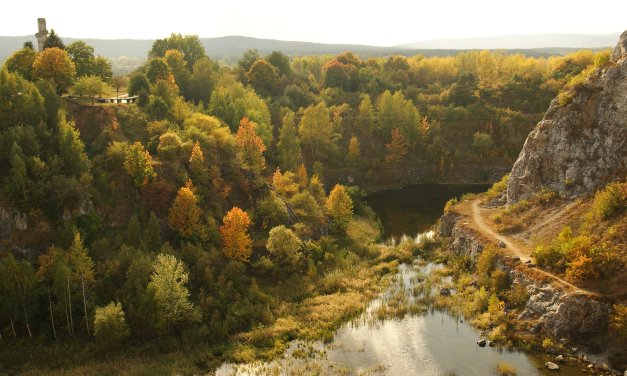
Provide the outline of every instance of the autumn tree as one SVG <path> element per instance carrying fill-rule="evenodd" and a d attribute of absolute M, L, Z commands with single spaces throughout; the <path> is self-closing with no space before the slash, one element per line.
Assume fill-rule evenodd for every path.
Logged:
<path fill-rule="evenodd" d="M 288 77 L 291 75 L 291 67 L 289 57 L 279 51 L 274 51 L 267 56 L 263 59 L 278 69 L 281 75 Z"/>
<path fill-rule="evenodd" d="M 302 162 L 298 167 L 297 172 L 297 178 L 300 186 L 302 190 L 303 189 L 307 187 L 309 183 L 309 179 L 308 174 L 306 167 Z"/>
<path fill-rule="evenodd" d="M 158 248 L 161 244 L 161 227 L 158 219 L 154 212 L 151 212 L 148 222 L 147 226 L 143 234 L 143 245 L 146 250 L 153 250 Z"/>
<path fill-rule="evenodd" d="M 178 233 L 182 237 L 187 238 L 191 238 L 199 234 L 201 227 L 200 216 L 201 218 L 201 211 L 197 204 L 197 198 L 191 189 L 187 187 L 181 187 L 178 191 L 177 195 L 169 211 L 168 220 L 170 227 Z"/>
<path fill-rule="evenodd" d="M 186 286 L 190 275 L 185 270 L 184 264 L 173 256 L 165 254 L 159 254 L 153 264 L 154 270 L 150 277 L 150 281 L 147 288 L 152 292 L 159 311 L 159 319 L 163 321 L 161 323 L 169 333 L 172 325 L 176 324 L 183 321 L 197 321 L 199 316 L 193 305 L 190 301 L 190 294 Z"/>
<path fill-rule="evenodd" d="M 241 121 L 236 137 L 236 141 L 238 146 L 242 164 L 245 168 L 258 174 L 261 174 L 265 166 L 265 158 L 263 157 L 263 153 L 266 149 L 263 140 L 257 135 L 255 131 L 257 124 L 245 117 Z"/>
<path fill-rule="evenodd" d="M 159 80 L 167 80 L 170 74 L 171 74 L 171 70 L 164 58 L 152 58 L 148 63 L 146 75 L 150 82 L 154 84 Z"/>
<path fill-rule="evenodd" d="M 344 186 L 337 184 L 332 189 L 326 202 L 326 209 L 327 213 L 332 219 L 334 223 L 340 230 L 344 230 L 352 218 L 353 214 L 353 202 Z"/>
<path fill-rule="evenodd" d="M 360 145 L 358 140 L 356 136 L 352 136 L 349 141 L 347 153 L 347 162 L 352 166 L 356 166 L 359 161 L 359 159 L 361 155 Z"/>
<path fill-rule="evenodd" d="M 294 114 L 292 111 L 286 113 L 283 119 L 283 124 L 279 132 L 279 138 L 277 148 L 279 155 L 279 164 L 282 169 L 286 171 L 295 171 L 302 158 L 300 144 L 300 139 L 297 134 L 295 125 Z"/>
<path fill-rule="evenodd" d="M 190 71 L 187 67 L 186 62 L 184 58 L 184 54 L 180 50 L 172 49 L 171 50 L 167 50 L 164 56 L 166 62 L 169 66 L 176 83 L 178 85 L 182 92 L 186 92 L 189 83 L 190 75 Z"/>
<path fill-rule="evenodd" d="M 492 138 L 489 134 L 481 132 L 476 132 L 473 136 L 473 140 L 472 147 L 476 150 L 480 157 L 485 157 L 489 151 L 493 149 L 494 143 Z"/>
<path fill-rule="evenodd" d="M 191 100 L 197 103 L 202 102 L 206 104 L 209 103 L 210 97 L 218 76 L 218 65 L 207 57 L 203 57 L 194 63 L 187 90 L 182 93 L 186 99 Z"/>
<path fill-rule="evenodd" d="M 247 79 L 250 84 L 259 95 L 266 97 L 277 94 L 279 78 L 278 69 L 263 59 L 259 59 L 253 64 L 246 74 Z"/>
<path fill-rule="evenodd" d="M 39 280 L 45 282 L 48 301 L 48 306 L 53 334 L 54 338 L 57 339 L 56 325 L 55 324 L 53 307 L 51 290 L 54 279 L 55 271 L 63 255 L 63 250 L 59 248 L 52 246 L 46 252 L 41 254 L 38 258 L 39 263 L 39 267 L 36 274 Z"/>
<path fill-rule="evenodd" d="M 330 120 L 330 114 L 328 109 L 325 104 L 322 102 L 314 106 L 311 106 L 305 109 L 299 125 L 299 131 L 302 143 L 311 153 L 314 160 L 328 152 L 334 143 L 337 136 L 333 131 L 333 125 Z"/>
<path fill-rule="evenodd" d="M 194 180 L 198 182 L 205 182 L 208 178 L 208 171 L 205 165 L 205 161 L 204 154 L 200 145 L 197 140 L 192 149 L 189 161 L 190 171 Z"/>
<path fill-rule="evenodd" d="M 356 128 L 363 135 L 367 137 L 371 137 L 374 133 L 375 127 L 375 113 L 373 105 L 369 95 L 365 94 L 362 99 L 359 105 L 358 111 L 359 111 Z"/>
<path fill-rule="evenodd" d="M 74 63 L 76 67 L 76 73 L 77 77 L 90 76 L 96 76 L 103 80 L 110 80 L 112 75 L 111 65 L 107 59 L 103 57 L 98 57 L 94 56 L 94 49 L 83 41 L 78 40 L 67 46 L 66 50 Z"/>
<path fill-rule="evenodd" d="M 197 61 L 205 56 L 205 50 L 198 36 L 196 35 L 185 35 L 173 33 L 168 37 L 163 39 L 158 39 L 154 42 L 148 56 L 155 57 L 164 57 L 168 50 L 179 50 L 183 55 L 187 64 L 187 68 L 191 70 L 194 65 Z"/>
<path fill-rule="evenodd" d="M 75 64 L 72 61 L 67 52 L 57 47 L 53 47 L 51 48 L 47 48 L 42 52 L 37 54 L 33 62 L 33 77 L 39 79 L 49 79 L 54 82 L 58 93 L 65 93 L 72 84 L 76 74 Z"/>
<path fill-rule="evenodd" d="M 17 73 L 27 80 L 33 80 L 33 76 L 32 67 L 37 54 L 33 49 L 28 48 L 24 48 L 15 52 L 5 61 L 5 65 L 8 71 Z"/>
<path fill-rule="evenodd" d="M 126 323 L 125 315 L 121 303 L 110 302 L 109 304 L 103 307 L 96 307 L 94 319 L 94 333 L 97 340 L 107 348 L 120 343 L 130 335 L 130 331 Z"/>
<path fill-rule="evenodd" d="M 0 290 L 6 305 L 0 308 L 0 312 L 6 310 L 10 320 L 14 337 L 16 333 L 13 319 L 13 315 L 19 315 L 23 317 L 28 336 L 32 336 L 28 312 L 36 281 L 35 276 L 35 272 L 31 264 L 26 260 L 16 260 L 11 252 L 9 255 L 0 261 Z"/>
<path fill-rule="evenodd" d="M 76 82 L 72 89 L 75 94 L 79 96 L 88 96 L 91 100 L 91 104 L 93 107 L 95 97 L 106 93 L 109 89 L 109 87 L 100 77 L 91 75 L 92 76 L 84 76 L 79 78 Z"/>
<path fill-rule="evenodd" d="M 612 305 L 612 313 L 610 319 L 610 328 L 616 333 L 622 341 L 627 342 L 627 305 L 619 304 L 621 303 Z"/>
<path fill-rule="evenodd" d="M 290 229 L 283 225 L 271 228 L 266 246 L 271 256 L 281 264 L 290 268 L 296 267 L 302 256 L 299 252 L 302 246 L 302 242 L 298 236 Z"/>
<path fill-rule="evenodd" d="M 398 128 L 396 128 L 391 131 L 391 139 L 390 143 L 385 144 L 387 150 L 387 154 L 385 158 L 386 163 L 388 163 L 394 166 L 408 153 L 408 144 L 406 139 Z"/>
<path fill-rule="evenodd" d="M 127 148 L 125 155 L 124 166 L 126 170 L 131 177 L 136 187 L 140 187 L 148 183 L 148 181 L 156 176 L 156 174 L 152 167 L 152 159 L 149 152 L 145 149 L 141 142 L 138 141 Z"/>
<path fill-rule="evenodd" d="M 128 93 L 131 96 L 138 95 L 144 89 L 146 93 L 150 93 L 150 84 L 147 77 L 143 73 L 139 73 L 132 75 L 129 82 Z"/>
<path fill-rule="evenodd" d="M 113 86 L 116 90 L 116 94 L 119 94 L 120 89 L 128 85 L 129 81 L 128 77 L 126 76 L 122 76 L 119 75 L 112 77 L 112 79 Z"/>
<path fill-rule="evenodd" d="M 73 241 L 68 251 L 69 257 L 74 271 L 80 281 L 82 293 L 82 297 L 84 309 L 84 316 L 88 336 L 90 334 L 89 319 L 87 311 L 86 291 L 85 284 L 94 281 L 94 264 L 87 252 L 79 232 L 75 230 Z"/>
<path fill-rule="evenodd" d="M 221 235 L 224 254 L 231 259 L 243 262 L 248 262 L 252 253 L 251 240 L 248 234 L 248 228 L 251 223 L 248 214 L 237 207 L 233 207 L 223 218 L 223 223 L 219 230 Z"/>

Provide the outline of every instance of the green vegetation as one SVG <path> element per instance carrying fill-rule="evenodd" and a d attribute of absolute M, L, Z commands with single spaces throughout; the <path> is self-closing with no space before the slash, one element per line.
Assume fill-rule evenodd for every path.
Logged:
<path fill-rule="evenodd" d="M 468 163 L 509 164 L 518 153 L 524 139 L 556 92 L 571 78 L 593 62 L 577 54 L 547 59 L 486 52 L 468 52 L 447 58 L 395 57 L 362 60 L 352 53 L 291 59 L 278 51 L 264 57 L 250 50 L 235 67 L 221 66 L 207 58 L 198 37 L 175 34 L 155 42 L 146 63 L 128 78 L 128 92 L 139 100 L 133 105 L 93 105 L 93 98 L 126 80 L 112 80 L 110 65 L 82 41 L 66 46 L 52 32 L 44 52 L 34 52 L 28 47 L 15 53 L 0 71 L 0 202 L 9 230 L 0 244 L 0 336 L 17 351 L 0 353 L 0 365 L 9 372 L 24 372 L 35 355 L 49 368 L 68 368 L 104 352 L 113 359 L 111 364 L 76 369 L 76 373 L 105 373 L 142 364 L 148 373 L 163 373 L 159 366 L 177 373 L 193 373 L 221 359 L 247 360 L 278 356 L 293 338 L 328 339 L 343 321 L 357 315 L 381 286 L 381 278 L 395 270 L 397 261 L 432 252 L 438 243 L 428 239 L 420 246 L 408 241 L 393 249 L 376 246 L 381 230 L 359 187 L 340 184 L 349 180 L 367 188 L 395 181 L 415 165 L 430 166 L 436 179 Z M 504 304 L 520 305 L 521 291 L 510 292 L 506 277 L 493 271 L 490 258 L 481 261 L 483 287 L 460 284 L 461 296 L 472 303 L 469 313 L 479 322 L 495 321 L 494 338 L 502 338 Z M 92 107 L 62 96 L 67 92 L 90 97 Z M 145 365 L 156 354 L 172 353 L 176 359 Z"/>
<path fill-rule="evenodd" d="M 625 262 L 624 254 L 621 250 L 625 243 L 624 232 L 626 225 L 626 219 L 618 214 L 625 210 L 626 202 L 627 183 L 615 182 L 607 185 L 604 189 L 597 192 L 592 199 L 592 204 L 583 216 L 583 220 L 576 232 L 570 227 L 564 227 L 558 235 L 548 243 L 538 245 L 532 253 L 538 265 L 550 268 L 558 272 L 563 272 L 568 279 L 577 282 L 582 282 L 602 278 L 609 278 L 620 272 Z"/>
<path fill-rule="evenodd" d="M 508 363 L 503 362 L 499 362 L 496 367 L 496 372 L 498 376 L 514 376 L 518 373 L 516 373 L 516 368 L 512 365 Z"/>
<path fill-rule="evenodd" d="M 518 232 L 526 228 L 529 219 L 533 217 L 537 212 L 557 201 L 558 197 L 556 192 L 544 189 L 535 194 L 527 200 L 523 199 L 516 203 L 506 207 L 492 218 L 497 227 L 497 230 L 502 233 L 513 233 Z"/>

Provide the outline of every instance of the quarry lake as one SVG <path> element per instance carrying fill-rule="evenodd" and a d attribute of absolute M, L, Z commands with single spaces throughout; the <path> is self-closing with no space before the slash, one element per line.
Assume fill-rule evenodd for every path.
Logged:
<path fill-rule="evenodd" d="M 293 342 L 282 358 L 273 361 L 248 364 L 224 364 L 216 371 L 216 375 L 373 375 L 476 376 L 497 375 L 497 365 L 507 364 L 516 370 L 516 375 L 549 375 L 555 372 L 544 369 L 544 363 L 553 360 L 553 356 L 494 346 L 479 347 L 476 342 L 483 337 L 481 331 L 469 325 L 464 317 L 451 314 L 445 309 L 437 309 L 435 303 L 441 287 L 448 286 L 455 293 L 450 278 L 437 273 L 443 266 L 418 259 L 409 264 L 401 264 L 386 290 L 377 298 L 366 304 L 364 312 L 356 319 L 346 323 L 336 331 L 329 343 Z M 434 234 L 428 229 L 437 221 L 447 200 L 469 192 L 481 192 L 487 190 L 487 185 L 417 185 L 401 189 L 370 194 L 367 200 L 380 217 L 387 238 L 401 239 L 405 234 L 417 241 Z M 579 375 L 581 370 L 571 366 L 560 364 L 559 375 Z"/>
<path fill-rule="evenodd" d="M 479 193 L 487 190 L 490 185 L 480 184 L 422 184 L 409 186 L 396 190 L 388 190 L 368 194 L 367 201 L 381 220 L 386 238 L 393 238 L 398 239 L 404 235 L 413 236 L 426 231 L 434 225 L 443 212 L 443 207 L 448 200 L 455 197 L 459 198 L 465 193 Z"/>

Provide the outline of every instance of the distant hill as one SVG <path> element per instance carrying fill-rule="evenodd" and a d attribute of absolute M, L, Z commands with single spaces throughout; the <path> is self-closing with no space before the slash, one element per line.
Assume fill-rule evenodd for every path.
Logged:
<path fill-rule="evenodd" d="M 548 34 L 526 35 L 508 35 L 488 37 L 481 37 L 462 39 L 440 39 L 404 44 L 397 46 L 400 47 L 414 49 L 526 49 L 553 48 L 600 48 L 613 46 L 621 33 L 617 33 L 598 35 L 576 34 Z"/>
<path fill-rule="evenodd" d="M 577 49 L 568 46 L 581 47 L 603 47 L 612 45 L 617 38 L 618 34 L 611 36 L 579 36 L 578 39 L 587 41 L 575 45 L 566 43 L 577 39 L 575 35 L 563 36 L 562 43 L 543 43 L 540 36 L 533 37 L 538 40 L 536 44 L 529 41 L 525 44 L 516 42 L 527 47 L 509 48 L 492 46 L 508 46 L 505 42 L 509 37 L 477 38 L 465 40 L 456 40 L 460 43 L 455 44 L 453 40 L 443 41 L 439 44 L 434 41 L 407 45 L 388 47 L 382 47 L 352 44 L 326 44 L 318 43 L 255 38 L 240 36 L 229 36 L 213 38 L 201 38 L 202 43 L 209 57 L 229 63 L 234 63 L 247 49 L 256 48 L 262 56 L 273 51 L 279 51 L 292 56 L 331 54 L 337 54 L 347 51 L 352 51 L 364 59 L 372 57 L 387 56 L 397 54 L 408 56 L 419 54 L 427 56 L 448 56 L 456 54 L 461 50 L 476 49 L 498 49 L 507 48 L 507 53 L 520 53 L 534 57 L 557 55 L 571 52 Z M 100 39 L 84 38 L 85 42 L 94 47 L 96 54 L 112 59 L 118 58 L 122 56 L 129 57 L 131 61 L 141 61 L 146 58 L 154 40 L 122 39 Z M 24 41 L 31 41 L 36 45 L 35 36 L 0 36 L 0 62 L 2 62 L 15 51 L 21 48 Z M 76 38 L 63 38 L 64 43 L 68 44 L 80 39 Z M 479 42 L 488 39 L 492 40 L 492 44 Z M 604 43 L 609 38 L 612 42 Z M 462 41 L 469 42 L 464 45 Z"/>

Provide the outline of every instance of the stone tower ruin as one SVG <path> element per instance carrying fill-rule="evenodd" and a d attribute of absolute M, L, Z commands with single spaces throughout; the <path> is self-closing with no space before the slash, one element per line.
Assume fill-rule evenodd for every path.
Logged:
<path fill-rule="evenodd" d="M 37 39 L 38 43 L 38 51 L 42 52 L 44 48 L 44 44 L 48 34 L 48 32 L 46 28 L 46 22 L 45 18 L 39 18 L 37 19 L 38 23 L 38 31 L 35 35 Z"/>

